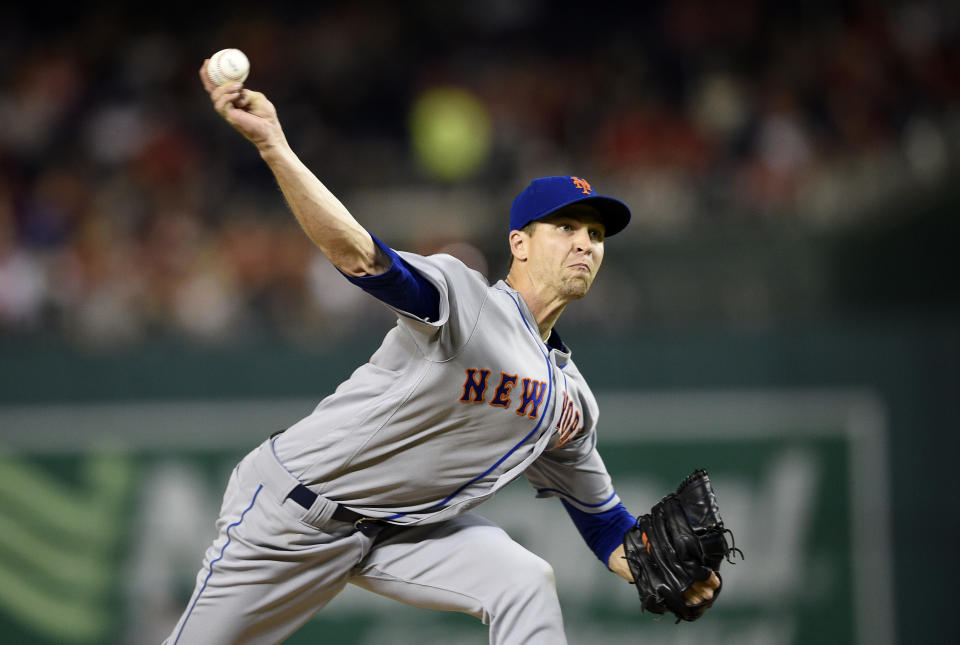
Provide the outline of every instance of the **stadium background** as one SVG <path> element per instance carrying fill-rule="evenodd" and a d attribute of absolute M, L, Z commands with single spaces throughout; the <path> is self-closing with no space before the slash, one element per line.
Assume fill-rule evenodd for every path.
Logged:
<path fill-rule="evenodd" d="M 534 176 L 574 173 L 633 207 L 632 227 L 611 241 L 594 293 L 567 311 L 560 328 L 605 406 L 600 445 L 628 502 L 644 507 L 689 469 L 685 453 L 715 466 L 749 558 L 732 576 L 727 605 L 693 627 L 633 617 L 632 591 L 570 562 L 591 559 L 556 505 L 535 501 L 521 483 L 510 487 L 494 510 L 535 551 L 554 554 L 572 641 L 628 642 L 638 624 L 645 642 L 680 643 L 689 638 L 772 643 L 860 642 L 935 643 L 949 640 L 957 506 L 952 497 L 960 405 L 960 334 L 956 266 L 960 145 L 960 10 L 947 3 L 805 2 L 789 7 L 756 1 L 611 4 L 498 0 L 454 3 L 311 3 L 164 8 L 162 14 L 107 4 L 48 11 L 40 5 L 0 8 L 0 349 L 0 627 L 6 643 L 135 643 L 156 641 L 183 607 L 230 463 L 265 435 L 297 418 L 372 352 L 391 317 L 343 282 L 300 234 L 259 156 L 212 112 L 195 75 L 202 58 L 223 47 L 241 47 L 252 59 L 250 86 L 272 97 L 294 149 L 370 230 L 398 249 L 451 252 L 495 280 L 506 269 L 505 222 L 510 199 Z M 467 621 L 350 597 L 304 631 L 339 629 L 339 641 L 483 642 L 483 629 Z M 783 503 L 798 505 L 791 520 L 772 517 Z M 557 522 L 546 541 L 532 532 Z"/>

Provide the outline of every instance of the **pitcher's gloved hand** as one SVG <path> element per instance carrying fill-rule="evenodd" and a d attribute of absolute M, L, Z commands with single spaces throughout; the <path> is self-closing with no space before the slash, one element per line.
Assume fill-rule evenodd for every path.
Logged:
<path fill-rule="evenodd" d="M 744 555 L 733 544 L 733 533 L 723 525 L 716 498 L 706 471 L 699 468 L 682 481 L 676 492 L 668 495 L 655 505 L 650 513 L 638 517 L 636 524 L 624 534 L 625 556 L 641 599 L 643 609 L 658 614 L 670 611 L 677 617 L 677 622 L 696 620 L 716 599 L 723 587 L 719 573 L 720 563 L 725 559 L 732 563 L 732 554 Z M 711 598 L 688 606 L 683 595 L 694 583 L 709 580 L 714 572 L 719 582 Z M 731 539 L 728 545 L 727 534 Z"/>

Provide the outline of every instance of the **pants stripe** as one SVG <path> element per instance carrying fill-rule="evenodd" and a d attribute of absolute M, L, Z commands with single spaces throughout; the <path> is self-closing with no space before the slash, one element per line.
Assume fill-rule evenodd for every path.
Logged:
<path fill-rule="evenodd" d="M 177 644 L 184 628 L 198 600 L 205 589 L 210 578 L 213 572 L 213 565 L 223 558 L 225 550 L 232 540 L 230 534 L 230 530 L 241 524 L 247 512 L 252 509 L 259 493 L 263 487 L 262 483 L 256 490 L 250 503 L 246 509 L 242 512 L 240 518 L 234 523 L 228 526 L 226 530 L 227 539 L 222 548 L 218 557 L 211 561 L 208 573 L 200 589 L 197 593 L 178 631 L 175 639 L 173 645 Z"/>

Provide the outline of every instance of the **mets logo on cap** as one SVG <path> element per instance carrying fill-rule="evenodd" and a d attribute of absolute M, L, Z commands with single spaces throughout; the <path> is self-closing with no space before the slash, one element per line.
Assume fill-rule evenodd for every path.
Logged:
<path fill-rule="evenodd" d="M 519 230 L 528 224 L 574 204 L 584 204 L 594 208 L 606 227 L 605 237 L 610 237 L 623 229 L 630 220 L 630 209 L 619 200 L 596 193 L 590 183 L 581 177 L 570 175 L 558 175 L 534 179 L 513 201 L 510 212 L 510 230 Z"/>
<path fill-rule="evenodd" d="M 579 189 L 585 194 L 589 194 L 593 192 L 593 190 L 589 183 L 584 179 L 575 176 L 571 176 L 570 179 L 573 183 L 575 187 Z"/>

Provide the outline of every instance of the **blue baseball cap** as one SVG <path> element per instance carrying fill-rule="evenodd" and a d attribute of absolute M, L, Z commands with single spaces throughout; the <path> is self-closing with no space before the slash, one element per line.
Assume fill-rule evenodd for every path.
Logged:
<path fill-rule="evenodd" d="M 605 226 L 605 236 L 609 237 L 623 230 L 630 221 L 631 215 L 629 208 L 622 202 L 613 198 L 597 194 L 586 180 L 575 176 L 553 176 L 535 179 L 513 200 L 510 213 L 510 230 L 519 230 L 531 222 L 541 219 L 567 206 L 580 203 L 587 204 L 595 208 Z"/>

